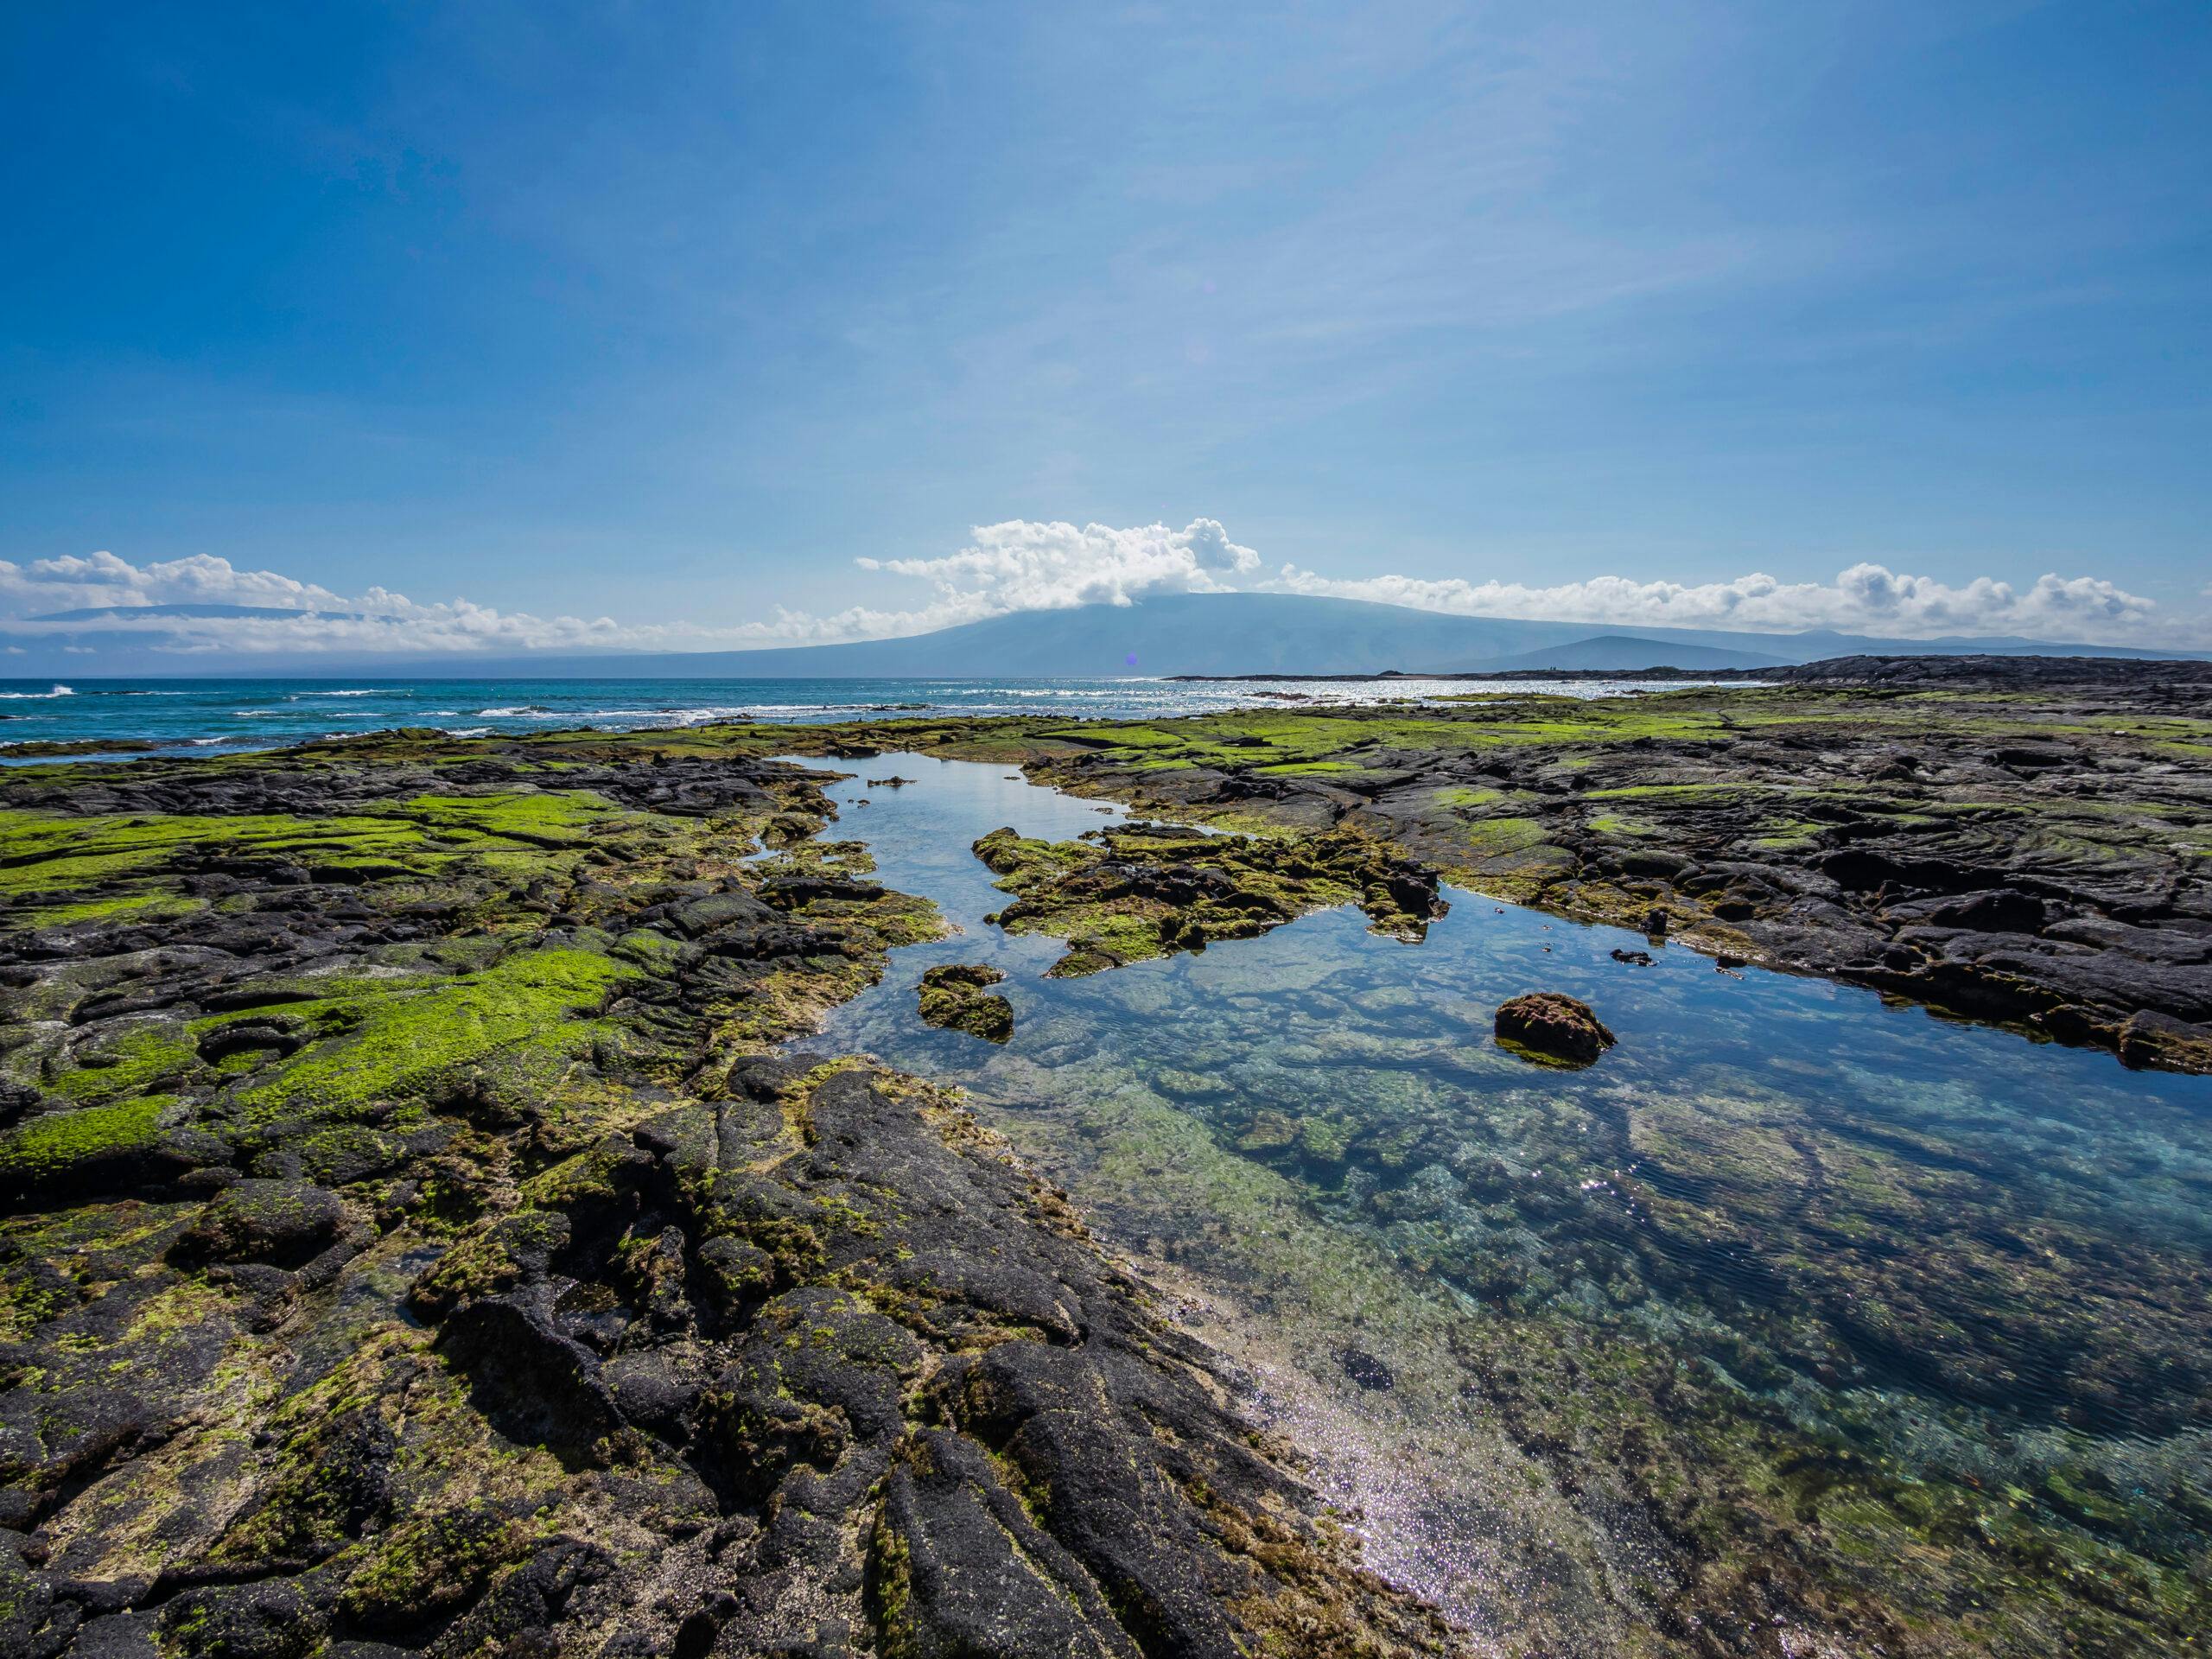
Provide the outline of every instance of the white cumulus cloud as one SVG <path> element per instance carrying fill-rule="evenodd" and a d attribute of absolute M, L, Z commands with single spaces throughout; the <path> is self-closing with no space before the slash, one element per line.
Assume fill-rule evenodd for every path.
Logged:
<path fill-rule="evenodd" d="M 219 556 L 200 555 L 138 567 L 107 550 L 36 560 L 22 565 L 0 560 L 0 603 L 11 613 L 189 603 L 218 603 L 296 609 L 337 606 L 345 602 L 329 590 L 269 571 L 240 570 Z"/>
<path fill-rule="evenodd" d="M 0 625 L 14 634 L 60 634 L 92 628 L 157 639 L 162 648 L 188 652 L 467 653 L 608 648 L 683 650 L 824 643 L 908 635 L 1016 611 L 1062 608 L 1096 602 L 1126 605 L 1159 593 L 1222 591 L 1260 568 L 1259 554 L 1230 540 L 1220 523 L 1200 518 L 1179 531 L 1160 524 L 1129 529 L 1014 520 L 976 528 L 967 546 L 938 558 L 855 561 L 862 569 L 928 582 L 935 594 L 911 609 L 857 606 L 828 615 L 777 607 L 766 618 L 720 625 L 696 620 L 630 624 L 499 610 L 461 599 L 423 604 L 380 586 L 352 596 L 271 571 L 243 569 L 208 554 L 138 566 L 107 551 L 0 565 Z M 181 604 L 247 606 L 280 614 L 182 618 L 155 608 Z M 97 620 L 39 620 L 47 615 L 91 610 L 112 612 Z"/>
<path fill-rule="evenodd" d="M 1126 605 L 1151 594 L 1228 591 L 1234 584 L 1224 579 L 1257 570 L 1262 560 L 1255 550 L 1231 542 L 1218 521 L 1199 518 L 1179 531 L 1159 524 L 1131 529 L 1013 520 L 976 528 L 970 545 L 937 559 L 857 560 L 861 568 L 927 579 L 938 587 L 940 602 L 984 615 L 1017 610 L 1058 609 L 1093 603 Z"/>
<path fill-rule="evenodd" d="M 2154 602 L 2099 578 L 2046 574 L 2024 588 L 1980 576 L 1959 587 L 1863 562 L 1840 573 L 1832 582 L 1784 582 L 1762 572 L 1704 585 L 1607 576 L 1550 586 L 1397 576 L 1337 580 L 1289 564 L 1263 586 L 1273 591 L 1366 600 L 1448 613 L 1581 622 L 1609 627 L 1675 627 L 1782 632 L 1822 629 L 1907 638 L 1999 633 L 2107 644 L 2140 642 L 2157 613 Z"/>
<path fill-rule="evenodd" d="M 1056 521 L 1009 520 L 972 529 L 969 544 L 950 554 L 930 558 L 855 559 L 861 569 L 925 581 L 935 589 L 929 601 L 909 609 L 885 609 L 859 605 L 826 616 L 777 607 L 770 620 L 717 631 L 725 643 L 769 645 L 823 643 L 908 636 L 1016 612 L 1062 609 L 1097 603 L 1127 606 L 1154 594 L 1231 591 L 1262 566 L 1257 551 L 1231 541 L 1218 521 L 1199 518 L 1179 531 L 1161 524 L 1125 529 Z"/>
<path fill-rule="evenodd" d="M 435 652 L 627 643 L 622 629 L 610 619 L 543 618 L 480 606 L 464 599 L 424 605 L 379 586 L 352 597 L 271 571 L 241 569 L 219 556 L 201 555 L 139 566 L 107 551 L 16 563 L 0 561 L 0 626 L 18 635 L 68 634 L 91 630 L 157 639 L 164 646 L 187 652 L 334 651 Z M 261 614 L 180 618 L 160 608 L 177 605 L 250 607 Z M 95 619 L 73 620 L 73 613 L 106 612 Z"/>

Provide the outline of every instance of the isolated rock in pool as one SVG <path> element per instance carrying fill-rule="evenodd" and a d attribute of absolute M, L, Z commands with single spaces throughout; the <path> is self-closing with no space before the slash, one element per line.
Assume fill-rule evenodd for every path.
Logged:
<path fill-rule="evenodd" d="M 1560 993 L 1540 992 L 1518 996 L 1500 1006 L 1495 1016 L 1495 1033 L 1500 1042 L 1541 1058 L 1587 1065 L 1616 1042 L 1613 1033 L 1599 1020 L 1587 1004 Z"/>
<path fill-rule="evenodd" d="M 988 993 L 988 987 L 1001 982 L 1005 976 L 1001 970 L 978 964 L 948 964 L 926 969 L 919 988 L 919 1013 L 925 1024 L 963 1031 L 995 1043 L 1005 1043 L 1012 1034 L 1014 1020 L 1011 1006 L 1004 997 Z"/>

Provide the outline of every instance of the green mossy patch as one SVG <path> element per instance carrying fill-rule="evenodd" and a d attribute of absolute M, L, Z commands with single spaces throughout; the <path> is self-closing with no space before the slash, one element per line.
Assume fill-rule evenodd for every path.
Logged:
<path fill-rule="evenodd" d="M 1050 972 L 1069 977 L 1262 933 L 1313 911 L 1352 903 L 1365 911 L 1376 931 L 1418 940 L 1431 918 L 1444 912 L 1433 874 L 1353 830 L 1266 838 L 1203 832 L 1172 825 L 1137 823 L 1096 831 L 1090 838 L 1056 843 L 1020 836 L 1008 827 L 976 841 L 973 851 L 1016 899 L 995 918 L 1009 933 L 1045 933 L 1068 941 L 1070 951 Z"/>
<path fill-rule="evenodd" d="M 88 1106 L 39 1115 L 12 1129 L 0 1141 L 0 1177 L 10 1181 L 60 1176 L 88 1164 L 128 1156 L 151 1147 L 156 1139 L 162 1113 L 178 1103 L 173 1097 L 152 1096 L 113 1104 Z"/>
<path fill-rule="evenodd" d="M 996 1044 L 1009 1040 L 1014 1028 L 1014 1009 L 1003 996 L 990 993 L 989 988 L 1004 981 L 1005 975 L 994 968 L 969 964 L 945 964 L 926 969 L 918 988 L 919 1015 L 925 1024 L 963 1032 Z"/>
<path fill-rule="evenodd" d="M 49 1059 L 43 1081 L 46 1090 L 81 1104 L 99 1104 L 164 1085 L 173 1091 L 200 1064 L 195 1046 L 181 1034 L 173 1022 L 133 1027 L 75 1049 L 67 1065 Z"/>
<path fill-rule="evenodd" d="M 577 848 L 632 817 L 615 804 L 590 792 L 569 791 L 530 791 L 467 795 L 417 795 L 398 804 L 394 811 L 428 828 L 553 849 Z"/>
<path fill-rule="evenodd" d="M 338 1603 L 340 1614 L 366 1630 L 383 1635 L 397 1635 L 439 1623 L 475 1600 L 495 1573 L 527 1554 L 533 1529 L 486 1505 L 437 1513 L 410 1520 L 380 1535 L 346 1581 Z"/>
<path fill-rule="evenodd" d="M 374 1103 L 421 1098 L 432 1090 L 458 1089 L 473 1071 L 487 1086 L 512 1089 L 550 1084 L 601 1042 L 615 1039 L 616 1029 L 599 1016 L 611 991 L 641 971 L 601 952 L 578 949 L 549 949 L 522 952 L 479 973 L 430 988 L 373 989 L 285 1009 L 288 1017 L 311 1022 L 334 1033 L 247 1090 L 241 1098 L 255 1116 L 347 1116 Z"/>
<path fill-rule="evenodd" d="M 182 919 L 206 907 L 206 901 L 158 891 L 124 894 L 50 906 L 25 906 L 11 912 L 8 918 L 11 925 L 31 928 L 59 928 L 86 922 L 130 922 L 141 924 Z"/>

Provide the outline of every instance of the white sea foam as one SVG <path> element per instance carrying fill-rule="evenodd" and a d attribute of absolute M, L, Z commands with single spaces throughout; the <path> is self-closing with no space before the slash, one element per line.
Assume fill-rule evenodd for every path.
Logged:
<path fill-rule="evenodd" d="M 620 708 L 589 709 L 551 709 L 536 704 L 513 708 L 486 708 L 474 712 L 480 718 L 567 721 L 582 724 L 613 721 L 631 721 L 667 725 L 691 725 L 743 716 L 752 712 L 749 708 L 735 706 L 712 706 L 687 709 L 662 708 L 658 709 Z M 790 712 L 831 712 L 856 705 L 766 705 Z"/>
<path fill-rule="evenodd" d="M 72 687 L 56 683 L 49 691 L 44 693 L 27 692 L 0 692 L 0 700 L 32 700 L 41 701 L 72 696 L 75 694 Z"/>
<path fill-rule="evenodd" d="M 736 707 L 705 707 L 674 711 L 670 715 L 678 723 L 684 725 L 708 723 L 743 716 L 751 712 L 747 709 Z"/>

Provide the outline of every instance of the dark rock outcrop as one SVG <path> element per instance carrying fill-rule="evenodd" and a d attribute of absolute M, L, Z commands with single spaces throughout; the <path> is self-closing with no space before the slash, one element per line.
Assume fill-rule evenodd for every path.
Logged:
<path fill-rule="evenodd" d="M 683 735 L 673 743 L 583 734 L 468 744 L 404 734 L 276 755 L 10 776 L 0 970 L 0 1653 L 61 1656 L 741 1655 L 1110 1654 L 1436 1653 L 1448 1633 L 1417 1604 L 1360 1569 L 1308 1491 L 1253 1443 L 1230 1404 L 1242 1380 L 1149 1311 L 1144 1288 L 1101 1255 L 1066 1204 L 951 1102 L 916 1081 L 860 1064 L 778 1058 L 772 1046 L 880 976 L 890 949 L 938 935 L 932 907 L 878 886 L 861 849 L 808 839 L 830 815 L 817 776 Z M 932 971 L 962 1027 L 1002 1034 L 1006 1006 L 975 968 Z"/>
<path fill-rule="evenodd" d="M 1590 1065 L 1615 1043 L 1614 1034 L 1599 1020 L 1587 1004 L 1561 993 L 1537 992 L 1515 997 L 1497 1007 L 1493 1025 L 1500 1044 L 1542 1059 L 1579 1065 Z"/>

